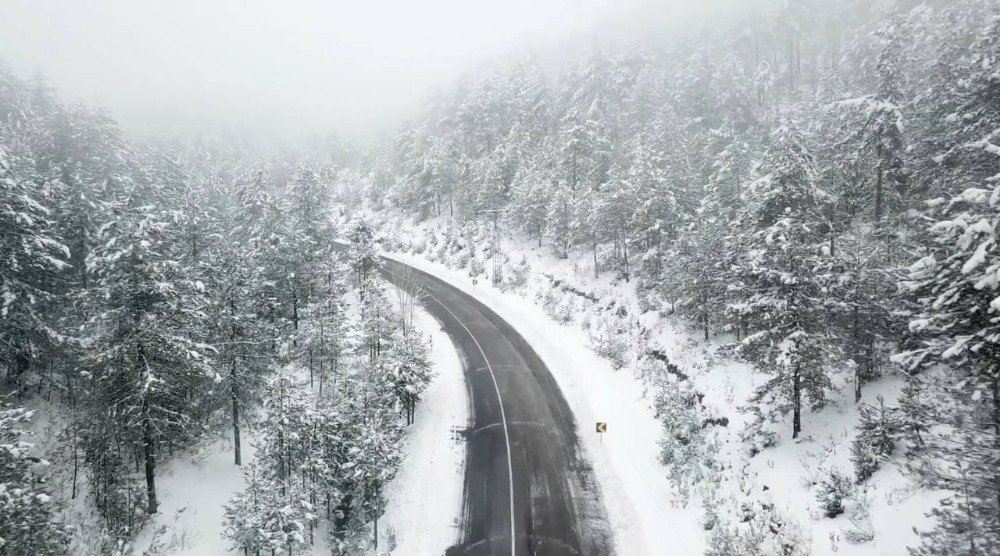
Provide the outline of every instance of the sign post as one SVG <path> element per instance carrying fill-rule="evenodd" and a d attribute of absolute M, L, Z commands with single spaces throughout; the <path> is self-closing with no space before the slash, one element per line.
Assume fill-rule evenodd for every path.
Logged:
<path fill-rule="evenodd" d="M 602 444 L 603 442 L 603 435 L 607 430 L 607 422 L 596 422 L 596 431 L 600 436 Z"/>

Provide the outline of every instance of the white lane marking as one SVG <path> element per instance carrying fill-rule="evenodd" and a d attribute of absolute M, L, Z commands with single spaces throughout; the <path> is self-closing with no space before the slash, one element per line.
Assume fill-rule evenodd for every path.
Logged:
<path fill-rule="evenodd" d="M 471 331 L 459 317 L 445 305 L 438 300 L 432 293 L 424 291 L 424 293 L 430 297 L 455 318 L 458 323 L 462 326 L 476 345 L 480 352 L 489 370 L 496 392 L 501 415 L 506 445 L 509 483 L 510 516 L 511 556 L 516 556 L 515 516 L 514 507 L 514 490 L 511 449 L 508 425 L 505 413 L 503 401 L 495 374 L 491 364 L 478 341 Z"/>
<path fill-rule="evenodd" d="M 426 289 L 422 288 L 420 293 L 430 297 L 449 313 L 463 328 L 469 335 L 479 350 L 489 370 L 496 392 L 503 426 L 507 455 L 509 486 L 510 520 L 511 555 L 516 556 L 515 516 L 514 505 L 514 489 L 511 450 L 509 431 L 502 398 L 496 377 L 491 364 L 480 344 L 471 331 L 461 319 L 435 296 Z M 391 274 L 395 274 L 383 267 L 383 270 Z M 445 284 L 448 288 L 452 286 Z M 398 264 L 405 265 L 396 261 Z"/>

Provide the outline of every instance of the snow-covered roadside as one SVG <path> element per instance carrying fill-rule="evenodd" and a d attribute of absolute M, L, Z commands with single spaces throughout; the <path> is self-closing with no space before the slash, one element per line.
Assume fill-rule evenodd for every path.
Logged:
<path fill-rule="evenodd" d="M 465 273 L 407 254 L 387 254 L 392 258 L 433 274 L 480 300 L 506 320 L 526 338 L 551 371 L 574 413 L 580 430 L 581 443 L 601 486 L 618 553 L 623 555 L 662 554 L 702 554 L 706 546 L 696 509 L 679 507 L 662 467 L 656 460 L 661 428 L 639 382 L 628 373 L 616 372 L 607 361 L 594 354 L 588 347 L 588 339 L 579 328 L 555 324 L 538 305 L 519 295 L 501 292 L 482 283 L 475 285 Z M 594 432 L 595 421 L 608 422 L 608 432 L 602 438 Z"/>
<path fill-rule="evenodd" d="M 765 531 L 776 526 L 775 542 L 793 542 L 802 553 L 865 555 L 870 554 L 901 555 L 918 540 L 913 527 L 926 531 L 932 524 L 927 514 L 942 494 L 919 486 L 904 473 L 905 455 L 897 454 L 863 484 L 852 487 L 844 501 L 846 512 L 834 518 L 825 517 L 817 499 L 822 483 L 833 472 L 852 477 L 851 445 L 860 419 L 849 372 L 833 377 L 837 387 L 822 410 L 803 413 L 804 433 L 798 440 L 791 440 L 790 419 L 763 425 L 776 434 L 777 444 L 754 456 L 744 438 L 753 415 L 746 410 L 755 389 L 768 378 L 718 349 L 736 340 L 722 333 L 707 341 L 667 312 L 642 310 L 634 282 L 622 282 L 606 270 L 595 277 L 589 252 L 573 253 L 561 260 L 515 232 L 501 239 L 509 294 L 489 286 L 489 231 L 471 226 L 450 229 L 446 219 L 415 224 L 403 218 L 387 231 L 387 246 L 402 253 L 389 256 L 438 275 L 488 304 L 525 335 L 549 366 L 577 416 L 581 434 L 603 488 L 619 551 L 624 554 L 702 554 L 710 536 L 723 534 L 735 527 Z M 672 376 L 645 375 L 644 364 L 661 357 L 679 372 L 678 387 L 691 388 L 701 403 L 687 418 L 699 420 L 711 445 L 712 481 L 700 483 L 687 500 L 668 476 L 685 470 L 659 464 L 664 425 L 655 415 L 651 405 Z M 885 368 L 885 376 L 865 386 L 861 404 L 878 405 L 879 395 L 888 407 L 897 405 L 902 378 Z M 594 433 L 593 420 L 609 421 L 609 432 L 602 446 Z M 618 360 L 619 371 L 601 353 Z M 714 513 L 724 522 L 714 527 Z M 479 273 L 475 286 L 470 275 Z"/>
<path fill-rule="evenodd" d="M 381 520 L 379 554 L 418 555 L 441 554 L 456 541 L 461 509 L 465 450 L 455 430 L 467 428 L 469 412 L 462 363 L 448 337 L 430 314 L 417 307 L 413 323 L 430 341 L 435 374 L 416 409 L 416 422 L 407 429 L 403 445 L 403 458 L 397 474 L 386 490 L 387 508 Z M 133 543 L 135 554 L 166 554 L 180 556 L 201 556 L 236 553 L 222 533 L 225 504 L 246 486 L 243 473 L 233 462 L 232 439 L 220 438 L 193 448 L 162 465 L 156 477 L 161 509 L 143 528 Z M 315 544 L 307 554 L 329 554 L 324 530 L 317 530 Z M 254 444 L 252 436 L 243 441 L 243 462 L 253 461 Z M 287 370 L 304 382 L 306 371 L 293 364 Z"/>
<path fill-rule="evenodd" d="M 469 411 L 462 364 L 459 354 L 437 321 L 427 311 L 417 308 L 414 321 L 417 328 L 430 339 L 431 353 L 435 374 L 416 409 L 415 423 L 409 427 L 403 446 L 403 460 L 396 477 L 387 487 L 386 494 L 388 502 L 382 522 L 386 524 L 380 545 L 387 547 L 396 555 L 420 555 L 443 554 L 447 548 L 456 542 L 461 511 L 465 452 L 464 445 L 456 431 L 468 427 Z"/>

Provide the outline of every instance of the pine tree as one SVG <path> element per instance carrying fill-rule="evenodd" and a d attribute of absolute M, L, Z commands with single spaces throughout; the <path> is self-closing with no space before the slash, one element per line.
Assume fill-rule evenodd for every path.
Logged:
<path fill-rule="evenodd" d="M 688 216 L 671 253 L 670 264 L 675 271 L 664 282 L 677 309 L 701 329 L 704 339 L 708 341 L 712 324 L 724 329 L 729 328 L 726 322 L 713 322 L 713 315 L 720 320 L 725 317 L 726 304 L 730 301 L 727 289 L 734 277 L 729 270 L 736 264 L 737 249 L 729 236 L 731 227 L 736 224 L 743 186 L 750 181 L 749 145 L 733 132 L 719 131 L 716 139 L 723 144 L 712 165 L 712 171 L 703 196 L 693 214 Z M 737 333 L 741 324 L 737 318 Z"/>
<path fill-rule="evenodd" d="M 197 403 L 203 385 L 219 377 L 209 365 L 212 348 L 204 344 L 199 336 L 204 330 L 204 285 L 188 279 L 169 251 L 169 225 L 154 207 L 142 205 L 134 198 L 117 209 L 117 218 L 104 225 L 100 231 L 102 245 L 91 253 L 88 262 L 96 277 L 96 293 L 101 311 L 92 322 L 94 334 L 90 356 L 94 370 L 92 382 L 93 410 L 101 412 L 116 428 L 127 444 L 141 453 L 144 463 L 149 513 L 156 513 L 158 506 L 155 484 L 157 453 L 167 445 L 186 440 L 197 433 L 195 416 L 206 409 Z"/>
<path fill-rule="evenodd" d="M 23 440 L 25 433 L 20 427 L 32 419 L 32 412 L 0 402 L 0 517 L 0 553 L 15 555 L 25 554 L 54 555 L 65 554 L 73 530 L 57 520 L 58 506 L 50 493 L 46 491 L 44 478 L 36 471 L 47 463 L 32 453 L 31 444 Z"/>
<path fill-rule="evenodd" d="M 750 185 L 745 197 L 746 206 L 740 217 L 746 236 L 745 250 L 739 262 L 740 288 L 745 300 L 743 312 L 750 320 L 754 330 L 740 345 L 740 353 L 772 378 L 759 388 L 753 398 L 754 403 L 763 403 L 774 396 L 777 410 L 793 412 L 792 437 L 797 438 L 802 429 L 801 412 L 804 397 L 815 407 L 822 405 L 830 385 L 829 372 L 834 361 L 821 303 L 823 285 L 814 273 L 826 225 L 822 218 L 828 197 L 817 185 L 813 160 L 800 136 L 786 127 L 776 134 L 775 143 L 765 155 L 756 180 Z"/>
<path fill-rule="evenodd" d="M 849 477 L 837 470 L 831 470 L 819 483 L 816 497 L 825 516 L 833 519 L 844 512 L 844 502 L 850 495 L 853 488 L 853 484 Z"/>
<path fill-rule="evenodd" d="M 0 359 L 4 363 L 7 381 L 17 388 L 22 388 L 25 378 L 44 346 L 53 340 L 56 333 L 43 310 L 44 304 L 52 298 L 51 285 L 58 272 L 68 266 L 69 251 L 54 235 L 54 225 L 50 218 L 51 210 L 42 203 L 53 191 L 52 184 L 44 182 L 36 172 L 27 155 L 8 153 L 7 149 L 17 144 L 13 136 L 8 143 L 6 127 L 0 127 L 0 232 L 0 344 Z"/>
<path fill-rule="evenodd" d="M 940 525 L 925 535 L 919 554 L 981 554 L 1000 539 L 1000 474 L 996 473 L 1000 454 L 1000 385 L 1000 347 L 996 299 L 1000 261 L 994 234 L 1000 225 L 1000 189 L 972 188 L 936 208 L 937 221 L 932 228 L 936 241 L 929 254 L 912 265 L 905 286 L 921 308 L 910 324 L 910 330 L 921 339 L 922 346 L 895 357 L 915 376 L 921 399 L 907 406 L 913 421 L 938 424 L 921 431 L 921 456 L 936 464 L 922 468 L 932 482 L 954 494 L 934 512 Z"/>
<path fill-rule="evenodd" d="M 903 50 L 902 45 L 906 31 L 899 20 L 892 20 L 880 28 L 875 35 L 880 48 L 872 63 L 876 75 L 873 94 L 843 102 L 839 105 L 855 110 L 858 119 L 851 122 L 851 139 L 865 152 L 857 158 L 867 158 L 874 174 L 870 192 L 861 192 L 863 197 L 870 200 L 874 222 L 881 222 L 890 206 L 899 206 L 899 197 L 907 191 L 907 180 L 904 159 L 905 148 L 903 132 L 903 101 L 900 81 Z"/>
<path fill-rule="evenodd" d="M 690 496 L 692 488 L 710 478 L 717 471 L 715 457 L 718 448 L 706 427 L 698 396 L 687 382 L 676 380 L 662 386 L 655 405 L 657 416 L 664 430 L 663 440 L 661 441 L 659 458 L 661 463 L 667 467 L 672 483 L 676 485 L 684 497 Z"/>
<path fill-rule="evenodd" d="M 928 464 L 919 468 L 930 482 L 952 493 L 932 513 L 937 519 L 937 528 L 920 533 L 923 541 L 916 554 L 985 554 L 1000 542 L 1000 379 L 1000 305 L 996 299 L 1000 283 L 1000 255 L 995 238 L 1000 226 L 1000 191 L 989 177 L 978 183 L 973 180 L 996 174 L 998 149 L 993 142 L 995 131 L 975 125 L 966 128 L 969 163 L 956 171 L 975 184 L 947 200 L 932 202 L 930 234 L 934 240 L 923 257 L 911 266 L 903 286 L 918 307 L 909 327 L 919 344 L 894 358 L 913 376 L 911 384 L 920 396 L 910 395 L 906 407 L 908 421 L 936 425 L 920 430 L 920 455 Z M 995 70 L 990 65 L 1000 51 L 1000 24 L 995 23 L 976 45 L 978 70 L 970 84 L 963 109 L 979 124 L 997 119 Z"/>
<path fill-rule="evenodd" d="M 892 456 L 901 435 L 901 424 L 897 415 L 898 409 L 885 406 L 884 399 L 880 396 L 878 400 L 880 406 L 863 405 L 860 409 L 860 419 L 857 428 L 857 434 L 851 445 L 851 459 L 854 465 L 856 482 L 861 483 L 867 480 L 880 466 L 887 459 Z"/>

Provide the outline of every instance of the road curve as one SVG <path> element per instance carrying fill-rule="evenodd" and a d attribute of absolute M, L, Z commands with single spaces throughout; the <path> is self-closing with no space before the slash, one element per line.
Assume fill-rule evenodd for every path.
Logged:
<path fill-rule="evenodd" d="M 488 307 L 440 279 L 391 259 L 383 259 L 384 274 L 390 282 L 420 292 L 421 304 L 438 320 L 462 356 L 473 419 L 465 435 L 467 444 L 461 541 L 447 550 L 447 556 L 562 556 L 566 555 L 605 556 L 614 552 L 604 507 L 590 465 L 581 457 L 573 415 L 548 369 L 522 336 Z"/>

